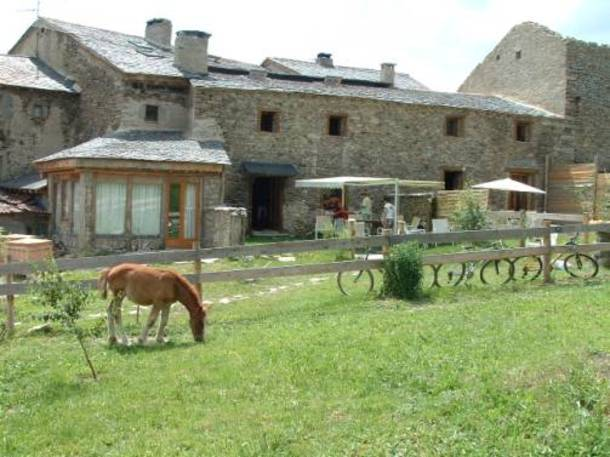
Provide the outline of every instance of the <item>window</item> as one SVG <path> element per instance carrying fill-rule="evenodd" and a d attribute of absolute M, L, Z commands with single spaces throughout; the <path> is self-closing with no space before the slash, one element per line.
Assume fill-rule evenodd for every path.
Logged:
<path fill-rule="evenodd" d="M 145 110 L 145 120 L 148 122 L 158 122 L 159 111 L 159 107 L 156 105 L 146 105 Z"/>
<path fill-rule="evenodd" d="M 96 185 L 96 222 L 95 233 L 101 235 L 119 235 L 124 233 L 125 221 L 126 195 L 126 191 L 127 187 L 125 182 L 100 181 Z"/>
<path fill-rule="evenodd" d="M 132 187 L 132 231 L 134 235 L 138 235 L 151 236 L 160 234 L 161 209 L 162 193 L 162 184 L 134 183 Z"/>
<path fill-rule="evenodd" d="M 464 182 L 463 177 L 464 173 L 460 170 L 445 170 L 444 173 L 445 190 L 456 190 L 463 189 L 463 184 Z"/>
<path fill-rule="evenodd" d="M 520 121 L 515 123 L 515 140 L 521 142 L 529 142 L 531 139 L 531 123 L 527 122 L 522 122 Z"/>
<path fill-rule="evenodd" d="M 49 113 L 49 107 L 45 105 L 41 104 L 34 104 L 32 108 L 32 118 L 36 120 L 43 120 L 47 118 Z"/>
<path fill-rule="evenodd" d="M 278 120 L 279 116 L 277 112 L 269 111 L 262 111 L 260 114 L 260 120 L 259 127 L 260 131 L 265 132 L 271 132 L 271 133 L 279 131 L 279 124 Z"/>
<path fill-rule="evenodd" d="M 80 231 L 81 223 L 82 212 L 81 214 L 80 195 L 80 181 L 73 181 L 72 184 L 72 232 L 77 235 Z"/>
<path fill-rule="evenodd" d="M 446 120 L 446 127 L 445 132 L 447 136 L 458 137 L 463 137 L 463 124 L 464 122 L 462 117 L 447 117 Z"/>
<path fill-rule="evenodd" d="M 332 136 L 346 136 L 346 131 L 347 117 L 342 115 L 330 115 L 328 119 L 328 134 Z"/>
<path fill-rule="evenodd" d="M 522 54 L 521 50 L 519 50 L 515 52 L 515 57 L 517 60 L 521 59 L 522 55 Z"/>

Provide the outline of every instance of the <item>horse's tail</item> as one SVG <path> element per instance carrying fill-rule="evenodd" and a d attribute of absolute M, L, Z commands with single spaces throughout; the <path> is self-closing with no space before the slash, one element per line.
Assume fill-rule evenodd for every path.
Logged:
<path fill-rule="evenodd" d="M 100 275 L 98 282 L 98 287 L 101 291 L 101 294 L 102 298 L 106 299 L 107 298 L 108 280 L 108 274 L 110 270 L 110 268 L 105 268 L 107 269 L 103 269 Z"/>

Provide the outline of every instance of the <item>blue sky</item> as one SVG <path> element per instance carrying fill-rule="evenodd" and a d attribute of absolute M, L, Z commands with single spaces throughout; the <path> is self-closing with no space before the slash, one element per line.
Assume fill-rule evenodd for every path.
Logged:
<path fill-rule="evenodd" d="M 610 43 L 610 0 L 428 0 L 424 2 L 411 0 L 298 0 L 260 0 L 41 0 L 41 15 L 68 21 L 135 34 L 143 35 L 145 20 L 155 17 L 167 17 L 174 22 L 174 30 L 199 29 L 212 33 L 210 53 L 259 64 L 267 56 L 288 57 L 309 60 L 321 51 L 333 53 L 336 64 L 377 68 L 381 62 L 396 62 L 398 71 L 408 73 L 433 89 L 454 91 L 470 72 L 508 31 L 514 24 L 531 20 L 541 23 L 560 33 L 588 41 Z M 0 0 L 0 53 L 6 53 L 34 19 L 35 0 Z"/>

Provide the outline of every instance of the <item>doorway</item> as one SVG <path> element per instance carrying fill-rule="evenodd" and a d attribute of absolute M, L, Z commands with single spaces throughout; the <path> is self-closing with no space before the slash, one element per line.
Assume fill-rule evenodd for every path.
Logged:
<path fill-rule="evenodd" d="M 182 181 L 170 181 L 168 188 L 167 214 L 166 215 L 167 222 L 166 247 L 171 248 L 188 249 L 192 248 L 193 244 L 198 238 L 198 228 L 197 217 L 199 205 L 198 198 L 198 183 Z"/>
<path fill-rule="evenodd" d="M 528 210 L 532 208 L 532 199 L 530 194 L 523 192 L 510 192 L 508 196 L 508 209 L 514 211 Z M 534 174 L 525 172 L 510 172 L 510 178 L 516 181 L 529 185 L 533 185 Z"/>
<path fill-rule="evenodd" d="M 282 229 L 282 210 L 284 183 L 284 178 L 274 177 L 254 177 L 252 187 L 252 207 L 251 228 L 254 230 L 276 230 L 278 231 Z"/>

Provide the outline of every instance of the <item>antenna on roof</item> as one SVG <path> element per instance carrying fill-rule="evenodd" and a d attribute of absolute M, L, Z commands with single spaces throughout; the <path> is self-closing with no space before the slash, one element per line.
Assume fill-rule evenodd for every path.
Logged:
<path fill-rule="evenodd" d="M 41 0 L 37 0 L 36 3 L 36 8 L 24 9 L 17 10 L 17 12 L 31 12 L 36 13 L 36 18 L 39 18 L 40 16 L 40 12 Z"/>

